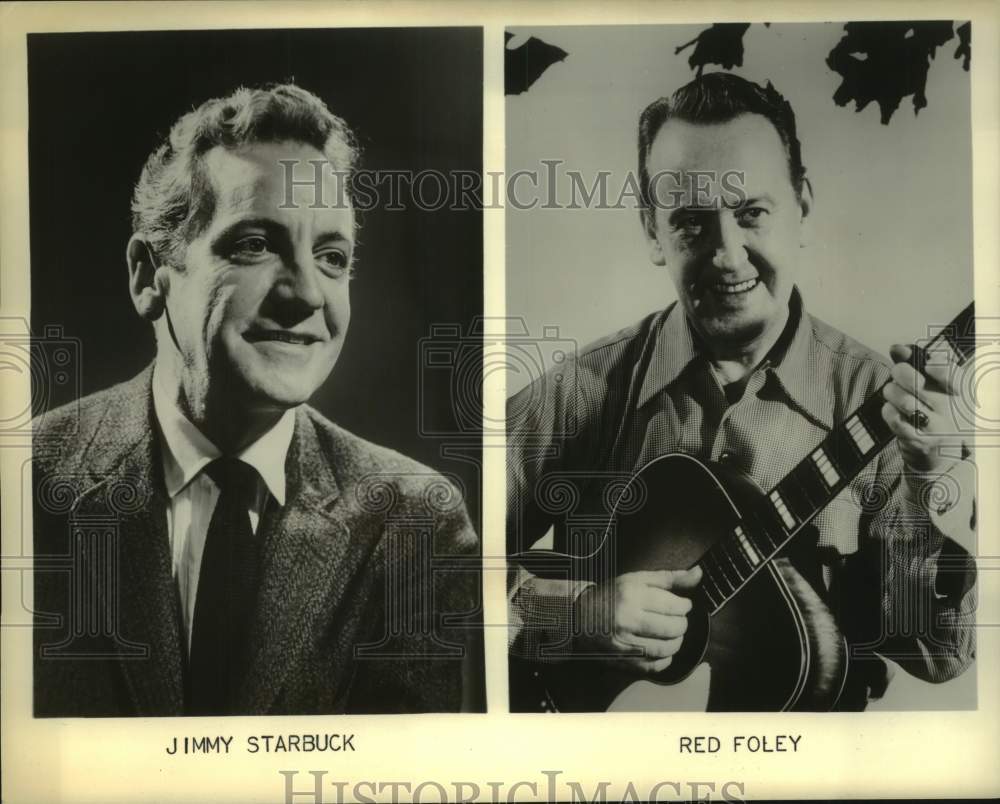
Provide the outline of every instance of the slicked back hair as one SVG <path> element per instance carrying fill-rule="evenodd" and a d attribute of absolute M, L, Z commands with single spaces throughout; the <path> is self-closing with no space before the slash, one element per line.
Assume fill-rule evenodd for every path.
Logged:
<path fill-rule="evenodd" d="M 215 201 L 212 185 L 204 165 L 203 156 L 214 147 L 236 148 L 255 143 L 298 142 L 314 147 L 324 155 L 341 177 L 348 197 L 358 154 L 354 135 L 344 121 L 330 112 L 322 99 L 294 84 L 287 83 L 255 88 L 240 87 L 227 97 L 208 100 L 182 117 L 173 125 L 167 138 L 149 156 L 134 189 L 131 206 L 133 232 L 147 235 L 155 254 L 181 267 L 187 244 L 202 232 L 214 215 Z"/>
<path fill-rule="evenodd" d="M 650 179 L 647 164 L 650 149 L 658 132 L 668 120 L 675 119 L 695 124 L 712 124 L 725 123 L 745 114 L 757 114 L 766 118 L 776 130 L 786 152 L 791 182 L 797 197 L 801 196 L 805 173 L 801 155 L 801 147 L 797 136 L 795 116 L 790 104 L 769 82 L 764 87 L 731 73 L 715 72 L 702 75 L 675 91 L 670 98 L 662 97 L 647 106 L 640 116 L 638 132 L 638 165 L 644 217 L 651 215 L 654 203 L 651 194 Z"/>

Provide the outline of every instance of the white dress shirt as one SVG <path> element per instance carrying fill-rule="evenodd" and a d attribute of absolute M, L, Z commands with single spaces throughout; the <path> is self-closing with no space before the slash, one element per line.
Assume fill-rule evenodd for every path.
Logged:
<path fill-rule="evenodd" d="M 214 482 L 203 469 L 223 453 L 185 417 L 154 369 L 153 386 L 154 413 L 160 430 L 165 484 L 168 496 L 167 525 L 172 556 L 173 575 L 178 585 L 182 619 L 186 631 L 185 640 L 189 651 L 201 563 L 209 525 L 220 491 Z M 284 506 L 286 489 L 285 460 L 294 430 L 294 410 L 287 410 L 271 429 L 235 456 L 255 469 L 261 478 L 248 510 L 252 531 L 256 533 L 268 494 L 280 505 Z"/>

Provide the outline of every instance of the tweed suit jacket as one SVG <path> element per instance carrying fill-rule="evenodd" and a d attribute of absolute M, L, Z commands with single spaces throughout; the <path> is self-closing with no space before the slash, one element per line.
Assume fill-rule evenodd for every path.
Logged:
<path fill-rule="evenodd" d="M 262 547 L 261 581 L 250 641 L 249 665 L 237 697 L 239 714 L 454 711 L 462 705 L 463 658 L 470 646 L 479 644 L 473 629 L 479 602 L 478 541 L 456 487 L 440 475 L 403 456 L 352 435 L 303 404 L 296 412 L 294 433 L 286 461 L 287 498 L 283 508 L 270 498 L 259 525 Z M 167 499 L 152 404 L 150 368 L 134 379 L 43 415 L 36 422 L 33 456 L 35 577 L 34 706 L 35 716 L 162 716 L 183 715 L 186 661 L 167 531 Z"/>

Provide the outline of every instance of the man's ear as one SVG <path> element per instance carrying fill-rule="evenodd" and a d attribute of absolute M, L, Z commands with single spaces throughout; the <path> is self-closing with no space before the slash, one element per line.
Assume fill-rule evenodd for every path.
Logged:
<path fill-rule="evenodd" d="M 662 266 L 666 264 L 666 260 L 656 234 L 655 214 L 655 210 L 651 209 L 642 209 L 640 212 L 640 218 L 649 251 L 650 259 L 653 264 Z"/>
<path fill-rule="evenodd" d="M 157 320 L 163 313 L 169 288 L 169 278 L 166 268 L 157 265 L 152 247 L 147 236 L 141 233 L 136 233 L 128 241 L 126 258 L 129 274 L 129 289 L 134 306 L 141 317 L 151 322 Z"/>
<path fill-rule="evenodd" d="M 798 201 L 800 208 L 800 247 L 805 247 L 810 242 L 812 230 L 811 221 L 811 215 L 815 201 L 811 183 L 808 178 L 803 178 L 801 190 Z"/>

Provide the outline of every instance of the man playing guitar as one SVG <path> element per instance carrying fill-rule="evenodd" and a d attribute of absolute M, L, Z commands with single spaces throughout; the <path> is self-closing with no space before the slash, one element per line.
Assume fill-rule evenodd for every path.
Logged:
<path fill-rule="evenodd" d="M 817 474 L 839 493 L 820 510 L 801 517 L 802 502 L 771 495 L 777 522 L 803 531 L 781 556 L 829 608 L 850 649 L 848 670 L 824 708 L 861 709 L 889 683 L 881 653 L 920 679 L 937 682 L 958 676 L 973 659 L 975 487 L 967 448 L 957 443 L 952 418 L 953 366 L 931 360 L 918 371 L 909 346 L 894 346 L 891 366 L 874 352 L 808 314 L 795 283 L 814 196 L 802 162 L 792 108 L 777 91 L 726 73 L 707 74 L 645 108 L 639 123 L 639 177 L 644 195 L 642 221 L 652 262 L 669 270 L 679 300 L 669 308 L 592 345 L 510 399 L 508 413 L 508 526 L 511 656 L 544 673 L 583 655 L 634 678 L 655 679 L 669 668 L 686 642 L 697 589 L 714 604 L 741 570 L 691 564 L 547 574 L 532 564 L 532 545 L 553 526 L 557 550 L 587 553 L 602 541 L 600 525 L 590 542 L 573 538 L 560 505 L 567 494 L 575 500 L 574 522 L 596 521 L 616 506 L 606 490 L 665 453 L 681 453 L 744 473 L 763 489 L 771 489 L 811 451 Z M 846 420 L 852 449 L 862 455 L 883 428 L 889 442 L 847 485 L 835 457 L 816 447 Z M 850 416 L 866 399 L 881 392 L 880 422 L 857 425 Z M 744 539 L 740 558 L 752 571 L 764 552 Z M 646 504 L 669 489 L 643 488 Z M 753 700 L 721 707 L 770 708 Z M 731 181 L 735 168 L 743 181 L 737 193 Z M 754 613 L 766 625 L 771 611 Z M 767 664 L 767 655 L 742 665 Z M 696 507 L 704 500 L 674 501 Z"/>

